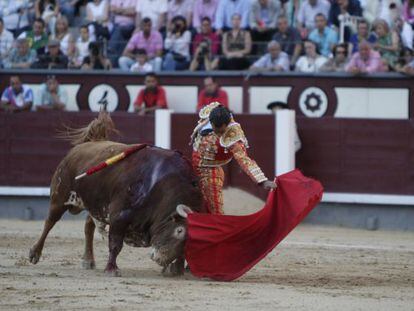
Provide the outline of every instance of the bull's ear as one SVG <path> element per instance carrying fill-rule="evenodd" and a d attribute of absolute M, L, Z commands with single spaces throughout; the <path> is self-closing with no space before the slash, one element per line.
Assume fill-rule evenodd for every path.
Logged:
<path fill-rule="evenodd" d="M 178 206 L 177 204 L 176 210 L 177 214 L 184 218 L 187 218 L 188 216 L 188 214 L 193 213 L 193 212 L 190 207 L 187 206 L 183 204 L 179 204 Z"/>

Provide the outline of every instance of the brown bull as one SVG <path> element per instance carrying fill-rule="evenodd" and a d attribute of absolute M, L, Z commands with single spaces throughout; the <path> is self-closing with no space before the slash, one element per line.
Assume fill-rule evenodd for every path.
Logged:
<path fill-rule="evenodd" d="M 89 212 L 85 225 L 85 252 L 83 258 L 83 266 L 92 270 L 95 266 L 93 251 L 93 240 L 96 223 L 102 228 L 109 224 L 108 242 L 109 246 L 109 257 L 105 271 L 112 275 L 119 275 L 116 259 L 122 248 L 124 242 L 132 246 L 153 247 L 151 258 L 165 269 L 169 268 L 172 273 L 182 274 L 184 265 L 184 246 L 186 235 L 186 207 L 202 213 L 202 200 L 197 180 L 190 163 L 177 152 L 149 146 L 132 154 L 128 158 L 85 178 L 75 181 L 75 177 L 89 168 L 123 151 L 132 146 L 106 140 L 110 131 L 114 129 L 112 121 L 107 113 L 101 112 L 98 118 L 91 122 L 88 127 L 73 131 L 69 135 L 75 145 L 57 167 L 51 182 L 50 207 L 41 237 L 30 250 L 30 260 L 34 265 L 38 262 L 48 233 L 67 210 L 75 215 L 85 209 Z"/>

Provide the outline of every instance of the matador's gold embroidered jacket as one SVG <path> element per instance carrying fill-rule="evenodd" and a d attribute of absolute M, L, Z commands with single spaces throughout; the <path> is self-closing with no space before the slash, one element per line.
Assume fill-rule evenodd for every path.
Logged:
<path fill-rule="evenodd" d="M 259 183 L 268 180 L 256 162 L 247 155 L 248 142 L 242 129 L 239 123 L 237 123 L 232 119 L 225 132 L 220 138 L 212 131 L 205 131 L 205 129 L 211 127 L 208 120 L 209 113 L 213 108 L 211 104 L 200 111 L 200 120 L 198 125 L 193 132 L 193 162 L 195 166 L 202 167 L 217 167 L 222 166 L 228 163 L 234 158 L 238 163 L 242 169 L 254 182 Z"/>

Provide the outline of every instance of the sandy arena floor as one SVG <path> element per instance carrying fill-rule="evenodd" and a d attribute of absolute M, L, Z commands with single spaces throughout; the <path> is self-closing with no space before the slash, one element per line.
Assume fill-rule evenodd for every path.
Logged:
<path fill-rule="evenodd" d="M 0 220 L 0 310 L 181 310 L 372 310 L 414 310 L 414 233 L 356 230 L 309 226 L 300 226 L 266 258 L 239 280 L 231 283 L 223 283 L 197 279 L 188 274 L 179 278 L 166 278 L 161 276 L 160 268 L 148 258 L 149 250 L 125 246 L 119 257 L 118 263 L 123 276 L 119 278 L 111 278 L 104 275 L 103 270 L 107 255 L 107 244 L 96 234 L 95 242 L 96 270 L 81 270 L 80 263 L 83 247 L 83 221 L 63 221 L 57 224 L 49 236 L 40 262 L 35 266 L 30 264 L 27 259 L 28 251 L 40 234 L 44 222 L 32 221 Z M 263 203 L 237 191 L 227 191 L 226 200 L 231 212 L 252 211 Z M 241 208 L 229 203 L 232 199 L 243 197 Z"/>

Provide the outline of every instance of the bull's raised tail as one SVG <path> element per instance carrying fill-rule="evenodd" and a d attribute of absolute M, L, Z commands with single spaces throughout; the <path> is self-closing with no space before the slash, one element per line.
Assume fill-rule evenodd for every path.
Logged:
<path fill-rule="evenodd" d="M 86 142 L 97 141 L 104 141 L 109 139 L 110 133 L 118 133 L 112 120 L 108 112 L 102 109 L 99 113 L 98 117 L 93 120 L 86 126 L 78 129 L 66 127 L 65 131 L 59 134 L 58 137 L 62 139 L 69 140 L 72 145 L 76 145 L 81 144 Z"/>

